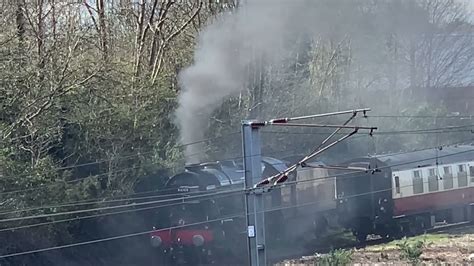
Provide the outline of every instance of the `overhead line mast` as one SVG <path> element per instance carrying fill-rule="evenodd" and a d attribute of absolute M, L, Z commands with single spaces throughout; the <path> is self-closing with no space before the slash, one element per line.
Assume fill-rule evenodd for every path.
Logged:
<path fill-rule="evenodd" d="M 272 187 L 284 182 L 288 179 L 288 175 L 300 166 L 304 167 L 306 162 L 355 134 L 362 129 L 369 130 L 371 136 L 373 131 L 378 128 L 372 127 L 352 126 L 348 125 L 359 113 L 363 113 L 365 118 L 370 108 L 351 110 L 295 117 L 274 119 L 267 121 L 248 120 L 242 121 L 243 154 L 244 160 L 246 194 L 245 201 L 248 236 L 248 242 L 250 261 L 250 266 L 266 266 L 265 228 L 264 213 L 264 204 L 263 197 L 264 193 L 269 191 Z M 260 128 L 271 125 L 278 126 L 314 127 L 333 128 L 336 130 L 331 134 L 309 154 L 296 163 L 285 170 L 273 176 L 265 177 L 262 181 L 261 156 Z M 350 118 L 341 125 L 313 124 L 289 123 L 293 121 L 339 115 L 352 114 Z M 351 132 L 327 145 L 325 144 L 342 129 L 352 129 Z"/>

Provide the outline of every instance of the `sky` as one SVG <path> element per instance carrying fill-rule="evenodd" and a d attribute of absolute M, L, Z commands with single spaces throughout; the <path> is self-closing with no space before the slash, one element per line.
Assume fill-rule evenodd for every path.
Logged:
<path fill-rule="evenodd" d="M 471 15 L 471 21 L 474 22 L 474 0 L 469 0 L 468 2 L 468 6 L 472 14 Z"/>

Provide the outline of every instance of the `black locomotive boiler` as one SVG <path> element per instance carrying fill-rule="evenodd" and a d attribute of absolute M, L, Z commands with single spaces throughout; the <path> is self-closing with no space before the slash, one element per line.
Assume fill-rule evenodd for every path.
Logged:
<path fill-rule="evenodd" d="M 165 189 L 181 199 L 181 203 L 157 210 L 154 217 L 155 230 L 150 234 L 150 243 L 154 250 L 154 254 L 160 265 L 193 264 L 208 264 L 232 259 L 232 264 L 247 265 L 247 239 L 244 197 L 242 190 L 244 186 L 244 171 L 242 161 L 228 160 L 187 166 L 185 171 L 169 178 Z M 331 223 L 336 213 L 336 200 L 335 179 L 330 177 L 329 171 L 319 162 L 313 162 L 297 169 L 296 173 L 289 177 L 288 184 L 273 189 L 265 195 L 265 215 L 267 244 L 272 245 L 287 245 L 293 241 L 313 240 L 315 233 L 324 231 L 324 227 Z M 262 157 L 262 177 L 269 177 L 285 170 L 289 165 L 284 161 L 269 157 Z"/>

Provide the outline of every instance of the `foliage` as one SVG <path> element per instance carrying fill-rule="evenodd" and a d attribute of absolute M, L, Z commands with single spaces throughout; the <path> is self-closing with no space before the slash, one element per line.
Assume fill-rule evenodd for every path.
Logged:
<path fill-rule="evenodd" d="M 354 251 L 353 250 L 335 249 L 337 250 L 333 250 L 329 253 L 322 256 L 318 261 L 318 265 L 346 265 L 350 264 L 352 260 L 352 256 Z"/>
<path fill-rule="evenodd" d="M 1 219 L 84 209 L 84 205 L 43 209 L 38 207 L 82 201 L 96 201 L 130 195 L 134 193 L 155 191 L 161 187 L 166 177 L 182 168 L 185 159 L 174 119 L 179 89 L 178 72 L 191 63 L 198 34 L 224 12 L 232 11 L 238 1 L 104 1 L 21 1 L 4 1 L 0 5 L 0 181 Z M 206 155 L 208 159 L 241 158 L 240 121 L 246 118 L 270 118 L 300 115 L 366 106 L 373 108 L 374 113 L 427 116 L 450 114 L 445 106 L 412 96 L 419 87 L 438 87 L 460 85 L 464 79 L 473 57 L 468 40 L 457 34 L 455 39 L 437 38 L 424 32 L 428 28 L 392 28 L 386 25 L 387 33 L 359 32 L 350 36 L 322 35 L 317 38 L 297 35 L 289 47 L 280 47 L 281 61 L 249 66 L 249 71 L 254 74 L 240 94 L 229 98 L 215 111 L 207 125 Z M 4 254 L 147 230 L 146 218 L 140 212 L 128 215 L 80 220 L 0 233 L 6 244 L 0 248 L 0 254 Z M 464 19 L 462 9 L 453 2 L 443 7 L 442 1 L 416 1 L 418 13 L 391 12 L 396 1 L 386 1 L 388 5 L 367 1 L 355 1 L 353 9 L 366 24 L 383 16 L 385 21 L 410 21 L 410 14 L 429 26 L 430 33 L 462 33 L 470 30 L 471 25 Z M 427 134 L 379 134 L 372 139 L 358 137 L 333 149 L 336 158 L 351 156 L 351 152 L 391 151 L 436 145 L 467 138 L 465 132 L 450 132 L 437 139 Z M 307 151 L 326 137 L 329 131 L 317 129 L 273 129 L 263 133 L 263 148 L 265 155 L 281 157 Z M 109 247 L 127 251 L 114 253 L 109 257 L 119 261 L 126 256 L 146 249 L 132 241 L 131 245 L 111 243 L 97 248 L 69 249 L 50 255 L 41 254 L 7 260 L 11 265 L 51 263 L 57 257 L 73 257 L 79 254 L 101 254 Z M 362 123 L 374 124 L 384 131 L 416 130 L 461 125 L 466 121 L 416 118 L 370 118 Z M 348 259 L 350 254 L 345 251 L 333 251 L 327 261 Z M 21 220 L 17 222 L 3 223 L 1 228 L 11 228 L 35 223 Z M 359 43 L 356 34 L 369 38 L 372 46 L 368 49 Z M 40 223 L 81 216 L 43 218 Z M 321 122 L 344 123 L 343 119 L 330 119 Z M 103 206 L 99 203 L 91 203 L 87 208 Z M 447 46 L 456 48 L 460 53 L 447 50 Z M 98 264 L 89 261 L 82 264 Z"/>
<path fill-rule="evenodd" d="M 405 238 L 402 242 L 397 244 L 398 248 L 400 249 L 401 255 L 400 254 L 401 259 L 406 259 L 410 261 L 415 264 L 418 263 L 423 252 L 423 249 L 425 245 L 424 241 L 418 240 L 413 243 L 409 243 L 407 239 Z"/>

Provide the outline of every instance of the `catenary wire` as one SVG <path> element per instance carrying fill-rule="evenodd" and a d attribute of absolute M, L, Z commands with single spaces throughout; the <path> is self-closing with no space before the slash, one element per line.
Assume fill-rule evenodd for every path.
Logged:
<path fill-rule="evenodd" d="M 126 195 L 120 195 L 117 197 L 126 197 L 128 198 L 107 201 L 107 200 L 104 201 L 105 198 L 99 199 L 101 198 L 79 201 L 65 203 L 61 205 L 46 205 L 34 207 L 26 209 L 16 210 L 7 211 L 0 213 L 0 215 L 19 212 L 36 210 L 46 208 L 56 208 L 74 206 L 78 204 L 83 205 L 102 204 L 110 202 L 123 201 L 132 200 L 126 196 L 139 195 L 169 191 L 171 189 L 162 189 L 158 190 L 152 190 L 144 192 L 133 193 Z M 267 154 L 279 153 L 284 152 L 289 152 L 299 150 L 299 149 L 288 150 L 287 149 L 279 151 L 274 151 Z M 242 159 L 244 156 L 235 156 L 237 157 L 231 157 L 222 160 L 229 160 Z M 29 191 L 35 190 L 35 188 L 30 188 L 30 189 L 11 191 L 9 193 Z M 58 183 L 52 183 L 50 184 L 45 184 L 51 186 L 58 185 Z M 164 197 L 164 195 L 158 195 L 156 196 L 148 196 L 151 197 Z M 252 155 L 251 157 L 256 156 L 262 156 L 265 154 L 260 154 L 256 155 Z M 103 175 L 111 173 L 104 173 Z M 139 198 L 134 198 L 137 199 Z"/>
<path fill-rule="evenodd" d="M 10 191 L 0 192 L 0 195 L 5 194 L 10 194 L 35 190 L 44 187 L 52 186 L 57 185 L 63 183 L 72 183 L 76 182 L 92 177 L 96 177 L 110 174 L 111 173 L 121 172 L 141 167 L 145 165 L 141 165 L 141 166 L 134 167 L 116 170 L 117 171 L 112 171 L 96 175 L 83 178 L 65 182 L 50 183 L 41 185 L 36 187 L 32 188 L 17 190 Z M 228 159 L 222 159 L 224 160 L 228 160 L 241 159 L 244 157 L 240 156 L 235 156 L 237 157 L 226 158 Z M 270 152 L 269 154 L 285 152 L 291 151 L 293 150 L 284 150 L 282 151 L 278 151 Z M 204 152 L 201 152 L 190 155 L 190 156 L 199 155 L 197 154 L 202 154 Z M 188 145 L 194 144 L 200 142 L 194 142 L 189 144 Z M 239 133 L 241 132 L 234 132 L 236 133 L 231 133 L 227 135 Z M 259 154 L 261 155 L 253 155 L 256 156 L 261 156 L 264 154 Z M 153 164 L 146 164 L 147 165 L 153 165 L 156 163 L 151 163 Z M 166 169 L 170 169 L 174 167 L 168 167 L 170 168 L 166 168 Z M 150 193 L 154 192 L 158 192 L 156 191 L 150 191 Z M 207 139 L 203 141 L 206 141 L 210 139 Z M 297 150 L 299 149 L 295 149 L 293 151 Z M 85 202 L 87 201 L 83 201 L 81 202 Z"/>
<path fill-rule="evenodd" d="M 100 201 L 84 202 L 76 202 L 54 205 L 46 205 L 42 206 L 16 210 L 0 212 L 0 216 L 17 213 L 23 212 L 27 212 L 32 211 L 44 209 L 51 209 L 68 207 L 72 207 L 88 205 L 100 204 L 104 204 L 128 201 L 132 201 L 150 199 L 162 198 L 182 195 L 182 193 L 175 193 L 173 194 L 163 194 L 151 196 L 136 197 L 132 197 L 123 199 L 116 199 Z M 202 194 L 207 193 L 204 191 L 194 191 L 188 193 L 192 194 Z M 161 192 L 175 190 L 170 188 L 171 189 L 165 189 L 155 191 L 157 192 Z"/>
<path fill-rule="evenodd" d="M 219 218 L 203 221 L 182 225 L 151 230 L 128 234 L 105 238 L 69 244 L 27 251 L 8 254 L 0 255 L 0 259 L 19 256 L 34 254 L 49 251 L 81 246 L 94 244 L 116 240 L 139 236 L 149 234 L 159 230 L 160 231 L 171 230 L 183 228 L 191 226 L 200 225 L 209 223 L 223 221 L 221 220 L 243 217 L 257 213 L 258 214 L 277 211 L 287 209 L 302 207 L 319 203 L 324 202 L 331 202 L 335 200 L 322 200 L 314 201 L 306 203 L 280 207 L 272 208 L 265 210 L 257 212 L 248 212 L 250 213 L 241 212 L 231 215 L 224 216 Z M 348 196 L 343 198 L 353 198 L 383 192 L 390 191 L 394 188 L 390 188 L 381 190 L 366 192 Z M 410 185 L 405 186 L 410 188 Z"/>
<path fill-rule="evenodd" d="M 149 230 L 147 231 L 134 233 L 123 235 L 105 238 L 76 243 L 69 244 L 65 245 L 46 248 L 28 251 L 9 254 L 3 255 L 0 256 L 0 259 L 11 257 L 26 255 L 55 250 L 93 244 L 109 241 L 139 236 L 146 235 L 157 230 Z M 198 222 L 185 225 L 170 227 L 166 228 L 166 230 L 171 230 L 186 227 L 204 224 L 212 222 L 216 222 L 220 221 L 224 219 L 230 219 L 240 217 L 246 214 L 244 213 L 240 213 L 235 215 L 223 217 L 216 219 Z"/>
<path fill-rule="evenodd" d="M 74 212 L 81 212 L 94 211 L 101 210 L 101 208 L 93 208 L 95 209 L 82 210 L 78 210 Z M 132 204 L 129 204 L 117 206 L 113 206 L 113 207 L 120 208 L 135 206 L 132 202 Z M 151 197 L 147 197 L 143 198 L 143 199 L 147 198 L 158 197 L 160 196 L 152 196 Z M 15 211 L 12 212 L 19 212 L 24 211 L 26 210 L 17 210 Z M 64 213 L 56 213 L 52 215 L 61 215 Z M 133 200 L 131 199 L 122 199 L 124 200 L 120 200 L 120 201 Z M 41 208 L 54 207 L 52 206 L 44 206 Z M 93 202 L 88 203 L 86 204 L 92 204 Z M 163 197 L 167 196 L 168 195 L 163 195 Z M 7 213 L 0 213 L 3 214 L 9 214 Z M 94 202 L 97 203 L 101 203 L 99 202 Z M 347 174 L 351 174 L 353 173 L 349 173 Z M 33 217 L 35 216 L 31 216 L 29 217 Z M 68 213 L 64 214 L 65 215 Z M 20 219 L 22 218 L 17 218 Z M 57 207 L 56 205 L 55 207 Z M 107 206 L 106 208 L 108 208 Z"/>
<path fill-rule="evenodd" d="M 13 227 L 9 227 L 0 229 L 0 232 L 13 231 L 21 229 L 33 228 L 35 227 L 49 225 L 59 223 L 69 222 L 81 220 L 86 219 L 102 217 L 107 216 L 117 215 L 126 213 L 137 212 L 152 210 L 169 207 L 181 205 L 187 203 L 184 199 L 179 202 L 162 205 L 141 208 L 107 213 L 101 213 L 97 214 L 78 217 L 64 219 L 44 222 Z M 239 195 L 239 194 L 243 195 L 245 193 L 239 193 L 230 193 L 230 195 L 225 195 L 214 197 L 213 196 L 212 200 L 220 199 L 232 196 L 235 194 Z"/>
<path fill-rule="evenodd" d="M 108 175 L 112 173 L 115 173 L 122 172 L 139 168 L 146 166 L 149 166 L 157 164 L 155 163 L 150 163 L 148 164 L 144 164 L 133 167 L 116 170 L 103 173 L 95 175 L 64 182 L 55 182 L 39 185 L 31 188 L 15 190 L 6 191 L 0 192 L 0 195 L 20 193 L 23 192 L 33 191 L 44 187 L 56 186 L 57 185 L 66 183 L 67 184 L 72 183 L 79 182 L 86 179 L 96 177 Z M 241 159 L 244 157 L 242 156 L 236 156 L 224 159 L 220 161 L 227 160 L 232 160 Z M 193 156 L 206 153 L 203 151 L 201 152 L 194 153 L 190 155 L 187 156 Z M 166 168 L 160 168 L 164 170 L 169 170 L 175 168 L 173 167 L 168 167 Z M 284 151 L 279 151 L 271 152 L 270 154 L 272 153 L 276 153 L 285 152 L 286 150 Z M 259 154 L 261 155 L 253 155 L 256 156 L 261 156 L 264 154 Z"/>
<path fill-rule="evenodd" d="M 48 208 L 54 208 L 67 207 L 79 205 L 83 205 L 102 204 L 106 203 L 107 201 L 103 201 L 99 201 L 85 200 L 87 201 L 72 202 L 61 205 L 54 205 L 42 206 L 34 207 L 26 209 L 16 210 L 7 211 L 0 213 L 0 215 L 4 215 L 14 213 L 43 209 Z M 169 191 L 169 189 L 165 189 L 161 190 L 156 190 L 143 193 L 157 193 L 165 191 Z M 299 149 L 289 150 L 285 149 L 287 150 L 270 152 L 270 154 L 277 153 L 292 151 L 295 151 Z M 32 188 L 28 189 L 15 191 L 11 191 L 10 193 L 17 192 L 21 192 L 34 190 L 36 188 Z M 244 156 L 238 156 L 236 157 L 228 158 L 223 160 L 227 160 L 242 159 Z M 132 200 L 129 198 L 124 198 L 124 199 L 108 201 L 111 202 L 125 201 Z M 165 197 L 168 195 L 158 195 L 156 196 L 142 197 L 145 198 L 150 198 L 154 197 L 157 198 L 161 197 Z M 263 154 L 256 155 L 251 155 L 251 157 L 256 156 L 263 156 Z M 58 184 L 47 184 L 52 186 Z M 132 193 L 135 194 L 144 194 L 142 193 Z M 135 198 L 136 201 L 140 198 Z M 108 173 L 103 173 L 106 174 Z"/>
<path fill-rule="evenodd" d="M 443 127 L 439 128 L 421 129 L 410 130 L 396 131 L 376 131 L 371 134 L 375 135 L 386 135 L 409 134 L 436 134 L 456 132 L 474 132 L 470 129 L 461 129 L 459 128 L 463 128 L 474 127 L 474 124 L 469 125 Z M 331 132 L 300 132 L 280 131 L 262 130 L 262 133 L 285 134 L 301 134 L 305 135 L 320 134 L 328 134 Z M 363 132 L 358 132 L 357 135 L 364 134 L 368 134 Z M 345 133 L 336 133 L 340 135 Z M 460 130 L 450 130 L 452 129 L 458 129 Z"/>
<path fill-rule="evenodd" d="M 9 218 L 0 220 L 0 223 L 7 222 L 20 221 L 34 219 L 43 218 L 47 218 L 65 215 L 78 214 L 86 212 L 99 211 L 110 210 L 130 207 L 134 207 L 146 205 L 163 203 L 177 201 L 185 199 L 193 199 L 205 197 L 210 195 L 216 195 L 227 194 L 235 192 L 244 191 L 242 188 L 237 190 L 233 190 L 218 192 L 212 192 L 206 195 L 197 195 L 185 197 L 176 198 L 144 202 L 134 203 L 122 205 L 102 207 L 87 209 L 78 210 L 61 212 L 49 214 L 45 214 L 33 215 L 23 217 Z"/>
<path fill-rule="evenodd" d="M 0 213 L 0 215 L 5 214 L 11 213 L 20 212 L 31 210 L 35 210 L 45 208 L 63 207 L 67 207 L 70 206 L 75 203 L 71 203 L 69 204 L 64 204 L 62 207 L 61 205 L 57 206 L 43 206 L 35 208 L 32 208 L 24 210 L 16 210 L 9 212 Z M 80 205 L 86 205 L 98 203 L 96 204 L 102 204 L 107 203 L 104 201 L 97 202 L 87 201 L 82 201 L 84 202 L 79 202 L 79 206 Z M 108 201 L 108 202 L 112 202 L 123 201 L 132 200 L 134 199 L 129 199 L 125 198 L 127 199 L 115 200 Z M 143 197 L 146 198 L 151 198 L 155 197 L 156 198 L 161 196 L 150 196 L 148 197 Z M 27 190 L 30 190 L 34 188 L 31 188 Z M 77 205 L 78 203 L 77 201 L 75 205 Z M 26 190 L 22 190 L 20 191 L 24 191 Z M 157 192 L 159 191 L 155 191 L 153 192 Z M 78 180 L 73 180 L 76 181 Z"/>
<path fill-rule="evenodd" d="M 313 182 L 321 179 L 328 180 L 332 179 L 346 175 L 350 175 L 362 173 L 366 173 L 366 170 L 358 170 L 360 171 L 355 171 L 347 173 L 337 175 L 333 175 L 303 180 L 289 181 L 272 187 L 274 188 L 291 185 L 295 185 L 299 183 L 309 182 Z M 396 164 L 384 166 L 376 169 L 381 169 L 408 164 L 420 161 L 424 161 L 432 159 L 453 156 L 464 153 L 470 152 L 474 152 L 474 148 L 473 150 L 464 151 L 431 158 L 426 158 L 418 160 Z M 202 196 L 212 196 L 217 194 L 236 193 L 240 193 L 238 192 L 244 193 L 247 189 L 235 189 L 237 190 L 225 191 L 221 192 L 209 193 Z M 178 200 L 198 198 L 195 196 L 190 196 L 174 199 L 172 200 Z M 0 222 L 23 220 L 22 218 L 15 218 L 8 220 L 0 220 Z M 164 201 L 159 201 L 161 202 L 156 202 L 144 203 L 141 205 L 145 205 L 157 203 L 161 203 Z M 98 214 L 93 217 L 98 217 L 102 215 L 112 215 L 113 213 L 108 214 Z M 77 218 L 69 219 L 64 220 L 69 221 L 76 219 L 81 219 L 81 217 Z M 0 231 L 0 232 L 6 230 L 14 230 L 9 228 Z M 39 217 L 24 217 L 27 218 L 41 218 Z M 130 210 L 130 212 L 136 211 L 138 210 Z M 48 217 L 52 215 L 44 215 Z M 159 209 L 159 206 L 154 207 Z M 41 223 L 42 226 L 46 223 Z M 348 176 L 352 179 L 354 177 Z M 150 208 L 143 208 L 146 209 L 152 209 Z M 30 226 L 36 226 L 35 224 Z M 117 205 L 113 207 L 118 207 Z M 91 218 L 90 216 L 86 218 Z M 27 225 L 23 227 L 28 227 Z"/>
<path fill-rule="evenodd" d="M 286 184 L 301 183 L 310 182 L 316 180 L 326 179 L 339 177 L 341 176 L 357 174 L 358 173 L 371 171 L 378 170 L 395 167 L 397 166 L 401 166 L 414 163 L 427 161 L 429 160 L 433 160 L 441 158 L 449 157 L 467 153 L 474 152 L 474 146 L 473 149 L 458 152 L 449 154 L 426 158 L 400 163 L 388 165 L 380 167 L 373 169 L 362 170 L 349 172 L 342 174 L 336 175 L 332 175 L 325 177 L 321 177 L 303 180 L 297 181 L 288 181 L 284 183 Z"/>
<path fill-rule="evenodd" d="M 143 165 L 122 169 L 112 171 L 104 173 L 73 180 L 64 182 L 55 182 L 41 185 L 26 189 L 15 190 L 0 192 L 0 195 L 8 194 L 12 194 L 31 191 L 44 187 L 48 187 L 66 183 L 74 183 L 92 177 L 104 176 L 113 173 L 118 173 L 139 168 L 145 166 Z M 409 134 L 423 132 L 432 134 L 457 132 L 451 130 L 444 132 L 424 132 L 427 131 L 431 131 L 440 129 L 447 129 L 445 128 L 439 128 L 437 129 L 426 129 L 407 131 L 378 132 L 374 132 L 373 134 L 379 134 L 377 135 L 386 134 Z M 292 132 L 266 131 L 262 131 L 262 133 L 288 134 L 330 134 L 328 133 L 321 132 L 316 133 Z M 210 140 L 225 137 L 223 136 L 220 137 L 212 138 L 181 145 L 184 146 L 191 145 L 203 142 Z M 449 127 L 451 128 L 457 128 L 470 127 L 474 126 L 474 125 L 467 125 L 463 126 Z M 188 156 L 194 156 L 205 152 L 194 153 Z M 93 164 L 92 162 L 87 164 L 75 165 L 78 167 L 86 165 Z M 228 136 L 239 133 L 241 132 L 235 132 L 225 135 Z M 238 156 L 240 157 L 229 158 L 232 159 L 240 159 L 244 157 Z M 56 168 L 56 170 L 61 170 L 65 169 L 64 167 L 62 168 Z M 465 130 L 465 132 L 474 132 L 471 130 Z M 145 154 L 142 153 L 134 156 L 139 156 Z M 148 165 L 153 165 L 157 163 L 147 164 Z M 355 133 L 358 134 L 367 134 L 365 133 Z M 93 163 L 101 163 L 102 161 L 98 162 Z M 464 132 L 463 130 L 458 132 Z M 342 133 L 336 133 L 339 134 L 344 134 Z"/>
<path fill-rule="evenodd" d="M 101 160 L 99 161 L 80 164 L 69 166 L 59 167 L 52 170 L 56 171 L 71 169 L 86 166 L 94 165 L 119 159 L 123 159 L 132 158 L 144 155 L 154 153 L 152 152 L 146 152 L 142 153 L 137 153 L 116 157 L 113 159 Z M 451 128 L 455 128 L 470 127 L 474 126 L 474 125 L 466 125 L 464 126 L 450 126 L 442 128 L 432 129 L 427 129 L 407 131 L 378 132 L 374 132 L 373 134 L 394 134 L 406 132 L 415 132 L 430 131 L 446 129 Z M 208 141 L 222 138 L 241 133 L 240 130 L 236 132 L 232 132 L 227 134 L 223 136 L 209 138 L 184 144 L 178 145 L 175 147 L 184 147 L 201 143 Z M 370 117 L 430 117 L 437 118 L 434 116 L 376 116 L 370 115 Z M 295 132 L 289 134 L 316 134 L 314 133 L 299 133 Z M 32 176 L 31 174 L 19 175 L 25 177 Z M 270 132 L 272 133 L 284 133 L 286 132 Z M 271 133 L 268 131 L 262 131 L 265 133 Z M 188 156 L 194 156 L 199 154 L 193 154 Z M 454 116 L 451 118 L 458 117 L 462 117 L 460 116 Z M 464 117 L 473 117 L 471 116 L 461 116 Z M 3 193 L 9 193 L 8 191 L 6 192 L 0 192 Z M 326 133 L 319 133 L 322 134 L 328 134 Z M 364 134 L 362 133 L 356 133 L 359 134 Z"/>
<path fill-rule="evenodd" d="M 470 119 L 474 118 L 474 115 L 464 114 L 466 115 L 458 115 L 460 116 L 452 115 L 441 116 L 431 115 L 367 115 L 367 117 L 380 118 L 414 118 L 419 119 L 417 118 L 431 119 L 435 118 L 436 119 Z"/>
<path fill-rule="evenodd" d="M 23 218 L 23 219 L 30 219 L 47 217 L 52 216 L 56 216 L 70 214 L 73 212 L 73 214 L 77 213 L 81 213 L 91 211 L 95 211 L 104 210 L 110 208 L 123 208 L 127 207 L 136 206 L 135 203 L 131 203 L 131 204 L 120 205 L 116 206 L 106 207 L 97 208 L 78 210 L 68 212 L 60 212 L 52 214 L 46 215 L 48 214 L 43 214 L 39 217 L 35 216 L 35 215 L 24 217 Z M 148 204 L 156 203 L 159 203 L 159 201 L 151 201 L 153 202 Z M 5 222 L 9 220 L 7 220 L 0 220 L 0 222 Z M 12 218 L 13 219 L 21 220 L 22 218 Z M 348 173 L 346 174 L 350 174 L 352 173 Z"/>
<path fill-rule="evenodd" d="M 102 160 L 94 162 L 85 163 L 68 166 L 54 168 L 52 171 L 56 171 L 72 169 L 80 167 L 94 165 L 119 159 L 125 159 L 132 158 L 145 155 L 154 153 L 154 151 L 150 151 L 148 152 L 140 153 L 136 153 L 122 156 L 118 156 L 112 159 Z M 188 146 L 206 142 L 212 140 L 223 138 L 237 134 L 242 133 L 239 131 L 235 132 L 232 132 L 222 136 L 209 138 L 204 139 L 188 143 L 177 145 L 176 148 L 180 148 Z M 18 175 L 14 177 L 30 177 L 34 175 L 30 174 L 25 174 L 23 175 Z M 200 153 L 188 155 L 189 156 L 194 156 L 202 153 L 201 151 Z"/>
<path fill-rule="evenodd" d="M 141 168 L 141 167 L 154 165 L 157 163 L 148 163 L 150 164 L 145 164 L 139 165 L 132 167 L 124 168 L 103 173 L 91 176 L 89 176 L 72 180 L 68 181 L 64 181 L 48 183 L 25 189 L 13 190 L 0 192 L 0 195 L 6 195 L 19 193 L 24 192 L 32 191 L 40 189 L 63 184 L 69 184 L 86 180 L 89 178 L 93 178 L 102 176 L 106 176 L 111 174 L 123 172 L 135 169 Z M 191 156 L 199 154 L 203 154 L 205 152 L 198 152 L 200 153 L 195 153 L 191 155 Z M 173 167 L 168 167 L 170 168 L 166 168 L 166 169 L 170 169 Z"/>

